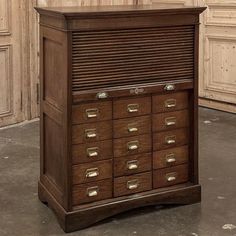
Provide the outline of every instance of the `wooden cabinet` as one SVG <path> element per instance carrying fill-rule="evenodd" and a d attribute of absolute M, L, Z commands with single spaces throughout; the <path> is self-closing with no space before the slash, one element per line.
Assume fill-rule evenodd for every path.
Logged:
<path fill-rule="evenodd" d="M 39 185 L 39 196 L 42 202 L 47 202 L 57 215 L 62 228 L 68 232 L 86 227 L 105 218 L 133 208 L 158 204 L 186 204 L 200 201 L 200 186 L 198 182 L 198 113 L 197 99 L 198 95 L 198 37 L 199 15 L 205 8 L 173 8 L 167 9 L 147 6 L 141 7 L 124 6 L 120 7 L 44 8 L 36 8 L 40 14 L 41 74 L 41 169 Z"/>

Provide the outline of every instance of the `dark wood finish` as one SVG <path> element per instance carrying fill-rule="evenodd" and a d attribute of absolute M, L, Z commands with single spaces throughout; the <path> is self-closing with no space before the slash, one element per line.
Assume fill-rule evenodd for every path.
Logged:
<path fill-rule="evenodd" d="M 41 118 L 40 129 L 41 135 L 39 197 L 42 202 L 48 203 L 58 217 L 59 223 L 66 232 L 81 229 L 108 217 L 133 208 L 158 204 L 186 204 L 200 201 L 200 187 L 198 183 L 198 110 L 197 106 L 198 88 L 199 15 L 205 8 L 166 8 L 146 6 L 42 8 L 36 8 L 40 15 L 40 44 Z M 166 143 L 168 136 L 172 142 Z M 166 118 L 170 124 L 166 126 Z"/>
<path fill-rule="evenodd" d="M 188 173 L 188 166 L 187 164 L 183 164 L 178 166 L 167 168 L 156 170 L 153 173 L 153 186 L 154 188 L 158 188 L 170 186 L 182 183 L 187 182 L 189 178 Z"/>

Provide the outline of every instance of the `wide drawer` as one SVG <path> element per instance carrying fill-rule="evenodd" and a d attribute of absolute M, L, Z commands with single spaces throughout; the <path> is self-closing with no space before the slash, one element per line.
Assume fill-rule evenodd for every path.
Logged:
<path fill-rule="evenodd" d="M 117 197 L 119 196 L 132 194 L 145 191 L 151 190 L 152 186 L 152 177 L 151 172 L 147 172 L 147 173 L 138 174 L 130 176 L 115 178 L 114 181 L 114 196 Z"/>
<path fill-rule="evenodd" d="M 180 129 L 162 132 L 156 133 L 153 134 L 153 149 L 154 151 L 164 149 L 170 148 L 178 146 L 182 146 L 188 143 L 189 141 L 189 132 L 188 128 L 183 128 L 185 129 Z"/>
<path fill-rule="evenodd" d="M 104 179 L 112 178 L 112 160 L 103 160 L 105 161 L 101 161 L 90 163 L 74 165 L 72 168 L 73 176 L 73 184 L 79 184 L 84 183 L 91 182 Z"/>
<path fill-rule="evenodd" d="M 158 188 L 165 187 L 178 184 L 183 183 L 188 181 L 188 165 L 186 164 L 182 165 L 181 165 L 173 167 L 156 170 L 153 173 L 153 186 L 154 188 Z"/>
<path fill-rule="evenodd" d="M 112 180 L 110 179 L 106 180 L 104 180 L 90 183 L 78 185 L 73 186 L 72 201 L 73 206 L 79 205 L 79 204 L 97 201 L 107 199 L 112 197 Z"/>
<path fill-rule="evenodd" d="M 153 131 L 153 132 L 162 131 L 180 128 L 187 127 L 189 126 L 189 111 L 187 110 L 181 110 L 183 111 L 179 111 L 163 113 L 153 115 L 152 123 Z"/>
<path fill-rule="evenodd" d="M 82 104 L 77 105 L 73 106 L 72 111 L 72 123 L 75 124 L 85 123 L 92 122 L 107 120 L 113 119 L 112 118 L 112 103 L 111 101 L 107 101 L 105 102 L 98 102 Z"/>
<path fill-rule="evenodd" d="M 72 162 L 73 164 L 90 162 L 97 161 L 105 159 L 110 159 L 113 157 L 112 140 L 104 140 L 106 141 L 102 141 L 90 143 L 75 145 L 72 146 Z"/>
<path fill-rule="evenodd" d="M 138 117 L 128 118 L 124 119 L 114 120 L 113 125 L 113 136 L 114 138 L 118 138 L 122 137 L 131 136 L 149 133 L 151 132 L 151 120 L 150 116 L 140 116 L 142 117 Z"/>
<path fill-rule="evenodd" d="M 83 143 L 92 142 L 109 139 L 112 139 L 112 121 L 104 121 L 106 122 L 87 123 L 89 124 L 74 125 L 72 128 L 72 143 L 75 144 Z"/>
<path fill-rule="evenodd" d="M 154 113 L 159 113 L 171 111 L 186 109 L 188 106 L 188 92 L 186 91 L 182 92 L 171 93 L 160 95 L 155 95 L 153 96 L 152 111 Z"/>
<path fill-rule="evenodd" d="M 116 177 L 120 176 L 127 175 L 144 172 L 149 171 L 151 170 L 152 166 L 152 157 L 151 153 L 143 153 L 145 154 L 132 155 L 127 157 L 115 158 L 114 161 L 114 176 Z"/>
<path fill-rule="evenodd" d="M 179 165 L 185 163 L 187 163 L 189 158 L 189 147 L 187 146 L 180 146 L 182 147 L 178 147 L 164 150 L 160 151 L 157 151 L 153 153 L 153 169 L 157 169 L 169 167 Z"/>
<path fill-rule="evenodd" d="M 151 113 L 151 97 L 137 97 L 133 98 L 128 98 L 124 99 L 116 100 L 113 101 L 113 117 L 114 119 L 130 117 L 139 116 L 149 114 Z"/>
<path fill-rule="evenodd" d="M 123 156 L 132 155 L 140 153 L 146 153 L 151 151 L 151 135 L 149 134 L 145 135 L 143 135 L 125 138 L 115 139 L 113 140 L 114 156 L 114 157 L 118 157 Z"/>

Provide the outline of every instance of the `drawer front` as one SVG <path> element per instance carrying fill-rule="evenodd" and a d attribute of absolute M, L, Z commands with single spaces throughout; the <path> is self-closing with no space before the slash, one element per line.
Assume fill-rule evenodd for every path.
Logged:
<path fill-rule="evenodd" d="M 169 93 L 170 94 L 158 95 L 154 95 L 153 98 L 152 109 L 153 113 L 158 113 L 172 111 L 186 109 L 188 106 L 188 93 L 186 90 L 185 92 Z"/>
<path fill-rule="evenodd" d="M 75 144 L 83 143 L 92 142 L 103 140 L 112 139 L 112 121 L 107 121 L 103 122 L 92 123 L 77 125 L 73 126 L 72 131 L 72 143 Z"/>
<path fill-rule="evenodd" d="M 72 112 L 72 122 L 73 124 L 77 124 L 93 122 L 99 121 L 110 120 L 112 119 L 112 102 L 110 101 L 105 101 L 107 102 L 91 103 L 82 104 L 74 106 L 73 105 Z"/>
<path fill-rule="evenodd" d="M 151 190 L 152 186 L 152 177 L 151 172 L 147 172 L 147 173 L 138 174 L 130 176 L 115 178 L 114 181 L 114 195 L 115 197 L 132 194 L 145 191 Z"/>
<path fill-rule="evenodd" d="M 189 140 L 189 131 L 186 127 L 185 129 L 181 129 L 156 133 L 153 134 L 153 147 L 154 151 L 164 149 L 170 148 L 178 146 L 182 146 L 187 144 Z"/>
<path fill-rule="evenodd" d="M 189 151 L 188 146 L 180 146 L 182 147 L 173 148 L 165 150 L 153 152 L 153 168 L 156 169 L 164 168 L 179 165 L 185 163 L 187 163 L 189 158 Z"/>
<path fill-rule="evenodd" d="M 73 184 L 78 184 L 91 182 L 104 179 L 112 178 L 112 161 L 110 160 L 107 160 L 103 161 L 98 161 L 98 162 L 82 164 L 74 165 L 72 169 L 73 173 Z"/>
<path fill-rule="evenodd" d="M 130 117 L 139 116 L 149 114 L 151 113 L 151 97 L 143 97 L 141 98 L 135 98 L 115 100 L 113 103 L 113 117 L 114 119 Z"/>
<path fill-rule="evenodd" d="M 114 138 L 118 138 L 122 137 L 138 135 L 142 134 L 146 134 L 151 132 L 151 120 L 150 116 L 143 116 L 141 117 L 128 118 L 124 119 L 114 120 L 113 125 L 113 134 Z"/>
<path fill-rule="evenodd" d="M 124 156 L 137 154 L 142 153 L 147 153 L 151 151 L 151 137 L 148 133 L 148 135 L 143 135 L 131 137 L 126 138 L 116 139 L 113 141 L 114 153 L 114 157 L 119 157 Z"/>
<path fill-rule="evenodd" d="M 138 173 L 149 171 L 151 170 L 152 166 L 152 157 L 151 153 L 146 153 L 144 154 L 132 155 L 132 156 L 117 158 L 114 159 L 114 173 L 115 177 L 126 175 L 128 175 Z"/>
<path fill-rule="evenodd" d="M 72 162 L 73 164 L 90 162 L 102 160 L 107 159 L 111 159 L 113 156 L 112 144 L 112 140 L 106 140 L 104 141 L 96 142 L 83 144 L 77 145 L 73 145 L 72 148 Z"/>
<path fill-rule="evenodd" d="M 77 185 L 73 186 L 72 201 L 73 206 L 75 206 L 83 203 L 87 203 L 95 201 L 102 200 L 110 198 L 112 198 L 112 180 L 110 179 L 108 180 L 104 180 L 85 184 Z"/>
<path fill-rule="evenodd" d="M 153 115 L 153 121 L 152 119 L 153 128 L 153 132 L 162 131 L 180 128 L 187 127 L 189 126 L 189 111 L 187 110 L 181 110 L 183 111 L 179 111 L 163 113 Z"/>
<path fill-rule="evenodd" d="M 154 171 L 153 174 L 153 184 L 154 188 L 158 188 L 170 186 L 177 184 L 183 183 L 188 181 L 188 165 L 186 164 L 177 166 L 174 167 L 166 168 Z"/>

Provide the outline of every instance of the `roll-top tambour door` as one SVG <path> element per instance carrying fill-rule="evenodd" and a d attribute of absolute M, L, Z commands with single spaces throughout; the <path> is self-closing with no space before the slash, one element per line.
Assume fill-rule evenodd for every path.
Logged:
<path fill-rule="evenodd" d="M 131 29 L 102 31 L 72 32 L 72 39 L 73 43 L 72 50 L 72 87 L 73 91 L 79 91 L 91 89 L 111 87 L 124 85 L 128 85 L 157 82 L 158 80 L 187 79 L 192 79 L 194 71 L 194 25 L 180 26 L 162 27 L 139 29 Z"/>

